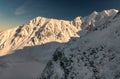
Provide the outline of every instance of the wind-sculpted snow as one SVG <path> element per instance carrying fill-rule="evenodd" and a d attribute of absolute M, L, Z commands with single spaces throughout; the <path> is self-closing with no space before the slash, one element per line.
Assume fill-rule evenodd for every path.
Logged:
<path fill-rule="evenodd" d="M 116 14 L 110 20 L 110 18 L 105 21 L 111 21 L 108 23 L 105 22 L 105 25 L 106 24 L 104 28 L 102 27 L 104 26 L 100 24 L 100 26 L 95 25 L 93 26 L 98 28 L 95 30 L 90 31 L 86 33 L 83 37 L 72 40 L 65 45 L 61 46 L 62 47 L 57 48 L 53 55 L 52 59 L 49 61 L 46 67 L 43 72 L 39 78 L 40 79 L 120 79 L 120 41 L 120 18 L 119 14 Z M 97 24 L 98 19 L 97 21 L 95 21 Z M 103 28 L 102 29 L 98 29 L 99 28 Z M 117 17 L 115 16 L 117 15 Z"/>

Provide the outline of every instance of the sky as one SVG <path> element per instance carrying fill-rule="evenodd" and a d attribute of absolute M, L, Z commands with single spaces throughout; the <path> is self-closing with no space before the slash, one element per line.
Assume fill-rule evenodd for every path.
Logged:
<path fill-rule="evenodd" d="M 67 20 L 71 20 L 78 16 L 86 16 L 93 12 L 94 11 L 100 11 L 110 9 L 120 9 L 120 0 L 0 0 L 0 29 L 5 29 L 15 27 L 21 25 L 38 16 L 42 16 L 48 18 L 53 18 Z"/>

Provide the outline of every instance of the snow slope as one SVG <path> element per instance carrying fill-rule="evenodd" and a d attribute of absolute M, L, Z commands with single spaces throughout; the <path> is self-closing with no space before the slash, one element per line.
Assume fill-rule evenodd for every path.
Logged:
<path fill-rule="evenodd" d="M 39 78 L 40 79 L 120 79 L 120 16 L 119 12 L 113 16 L 112 16 L 106 20 L 104 19 L 100 21 L 99 19 L 103 17 L 105 15 L 101 15 L 98 20 L 91 18 L 94 17 L 96 18 L 97 13 L 96 11 L 94 15 L 94 12 L 92 17 L 86 17 L 91 19 L 89 20 L 85 20 L 89 23 L 93 25 L 92 27 L 87 25 L 84 27 L 83 25 L 83 28 L 88 27 L 86 31 L 83 30 L 83 33 L 81 29 L 81 33 L 82 32 L 84 36 L 82 36 L 73 40 L 72 40 L 68 43 L 56 49 L 51 60 L 48 63 L 46 67 L 43 72 Z M 109 11 L 107 12 L 106 12 L 105 10 L 106 15 Z M 110 15 L 109 13 L 108 15 Z M 91 20 L 92 19 L 94 20 Z"/>
<path fill-rule="evenodd" d="M 83 51 L 89 47 L 93 48 L 92 47 L 92 45 L 96 47 L 97 47 L 97 43 L 98 41 L 101 45 L 103 39 L 102 35 L 108 39 L 107 37 L 110 36 L 109 31 L 104 29 L 110 28 L 110 27 L 115 29 L 117 28 L 113 27 L 114 23 L 116 26 L 119 25 L 118 10 L 113 9 L 109 10 L 105 10 L 101 12 L 94 12 L 90 15 L 85 17 L 77 17 L 72 21 L 59 20 L 55 19 L 50 19 L 42 17 L 36 17 L 36 18 L 21 26 L 5 31 L 0 32 L 0 55 L 3 57 L 0 57 L 0 79 L 35 79 L 39 78 L 42 71 L 43 71 L 41 78 L 44 79 L 57 79 L 55 78 L 61 79 L 61 77 L 70 79 L 70 74 L 74 74 L 72 72 L 75 70 L 75 72 L 80 71 L 78 67 L 77 66 L 76 57 L 80 55 L 74 53 L 74 48 L 76 48 L 75 51 L 79 49 Z M 75 62 L 73 59 L 69 61 L 74 61 L 73 65 L 70 65 L 68 61 L 70 60 L 68 60 L 71 55 L 75 56 Z M 67 68 L 70 68 L 68 66 L 75 68 L 75 69 L 71 69 L 70 73 L 67 72 L 69 72 Z M 69 65 L 64 67 L 63 69 L 60 63 L 64 65 L 64 63 Z M 61 55 L 61 51 L 64 51 L 65 49 L 65 51 L 64 55 Z M 50 61 L 46 67 L 45 69 L 45 66 L 50 59 L 52 60 Z M 74 79 L 78 79 L 80 78 L 76 76 L 76 78 Z M 94 40 L 96 45 L 93 44 Z M 57 51 L 60 51 L 60 55 L 59 57 L 59 52 Z M 69 40 L 70 42 L 66 44 Z M 110 31 L 113 29 L 109 29 Z M 54 52 L 55 52 L 54 56 L 53 54 Z M 52 54 L 53 55 L 53 60 L 52 57 Z M 86 69 L 88 71 L 83 71 L 85 72 L 89 71 Z M 108 35 L 108 36 L 105 35 L 109 34 Z M 108 43 L 105 41 L 104 41 L 104 42 Z M 62 48 L 57 48 L 60 47 Z M 72 47 L 73 49 L 70 48 Z M 81 74 L 80 72 L 78 73 Z M 88 73 L 91 74 L 93 73 Z"/>

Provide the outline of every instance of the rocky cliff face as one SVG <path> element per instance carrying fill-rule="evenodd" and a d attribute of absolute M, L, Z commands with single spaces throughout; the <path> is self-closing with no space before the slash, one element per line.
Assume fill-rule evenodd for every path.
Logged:
<path fill-rule="evenodd" d="M 83 19 L 82 29 L 81 30 L 79 34 L 84 34 L 79 38 L 73 39 L 68 43 L 56 49 L 51 60 L 49 61 L 40 78 L 38 79 L 120 79 L 120 62 L 119 64 L 120 58 L 120 41 L 119 43 L 120 37 L 120 15 L 118 11 L 114 10 L 106 10 L 100 13 L 96 12 L 95 12 L 91 14 L 91 15 L 84 18 Z"/>

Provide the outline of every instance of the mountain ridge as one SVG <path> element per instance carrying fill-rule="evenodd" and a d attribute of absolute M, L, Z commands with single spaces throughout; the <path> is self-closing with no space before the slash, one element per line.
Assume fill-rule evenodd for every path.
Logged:
<path fill-rule="evenodd" d="M 7 50 L 8 48 L 8 52 L 21 48 L 23 48 L 25 46 L 39 45 L 42 44 L 49 42 L 55 41 L 62 42 L 66 42 L 71 38 L 69 37 L 75 36 L 75 37 L 77 36 L 78 38 L 77 32 L 80 30 L 74 26 L 71 22 L 71 21 L 60 20 L 54 19 L 49 19 L 42 17 L 36 17 L 35 19 L 31 20 L 25 24 L 21 26 L 17 27 L 16 28 L 1 32 L 1 36 L 0 38 L 2 38 L 2 41 L 0 41 L 1 45 L 0 43 L 1 50 L 0 51 L 2 52 L 7 51 L 6 48 Z M 3 55 L 8 54 L 7 53 L 7 52 L 4 54 L 3 52 Z M 2 56 L 2 55 L 0 52 L 1 56 Z M 27 42 L 26 44 L 24 43 Z M 6 43 L 7 41 L 7 45 Z M 66 35 L 68 36 L 65 36 Z"/>

